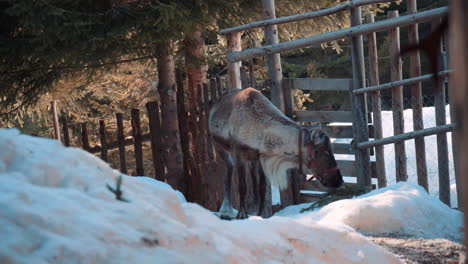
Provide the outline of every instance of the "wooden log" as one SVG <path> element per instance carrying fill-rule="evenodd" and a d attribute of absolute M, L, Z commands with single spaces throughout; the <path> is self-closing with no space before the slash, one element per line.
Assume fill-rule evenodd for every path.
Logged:
<path fill-rule="evenodd" d="M 439 199 L 444 203 L 450 206 L 450 188 L 449 165 L 448 153 L 447 134 L 437 134 L 437 145 L 438 161 L 439 195 Z M 446 102 L 445 89 L 444 78 L 439 78 L 434 88 L 434 96 L 435 116 L 436 126 L 441 126 L 446 124 Z M 432 21 L 432 28 L 435 29 L 440 24 L 440 20 Z M 438 51 L 439 63 L 442 59 L 442 54 L 443 50 L 442 49 Z M 438 66 L 438 70 L 442 70 L 442 65 L 441 62 Z M 439 40 L 441 45 L 442 48 L 442 40 Z"/>
<path fill-rule="evenodd" d="M 69 133 L 68 122 L 66 116 L 63 116 L 62 119 L 62 127 L 64 139 L 64 145 L 68 147 L 70 146 L 70 138 Z"/>
<path fill-rule="evenodd" d="M 218 100 L 217 91 L 216 85 L 217 87 L 216 79 L 212 78 L 211 80 L 210 78 L 210 102 L 209 107 L 213 106 Z"/>
<path fill-rule="evenodd" d="M 356 144 L 356 148 L 360 149 L 374 147 L 380 145 L 384 145 L 397 143 L 416 138 L 417 137 L 423 137 L 443 133 L 452 132 L 454 124 L 446 124 L 448 125 L 439 126 L 411 132 L 406 133 L 394 136 L 384 138 L 377 140 L 373 140 Z"/>
<path fill-rule="evenodd" d="M 109 158 L 108 154 L 107 135 L 106 127 L 105 125 L 105 121 L 100 119 L 99 124 L 100 141 L 101 147 L 101 159 L 107 162 L 108 162 Z"/>
<path fill-rule="evenodd" d="M 141 130 L 140 113 L 139 109 L 132 109 L 131 111 L 131 115 L 132 133 L 134 140 L 134 151 L 135 155 L 136 171 L 136 175 L 134 176 L 144 176 L 143 150 L 142 147 L 142 134 Z"/>
<path fill-rule="evenodd" d="M 420 137 L 415 139 L 416 165 L 418 181 L 419 186 L 424 187 L 426 191 L 429 191 L 426 158 L 425 142 L 424 138 Z M 413 112 L 413 131 L 424 129 L 423 118 L 423 102 L 421 82 L 415 82 L 411 87 L 412 100 L 411 100 Z M 410 54 L 410 77 L 413 78 L 421 76 L 421 66 L 419 50 L 416 50 Z M 408 40 L 410 44 L 414 44 L 419 43 L 418 28 L 418 24 L 412 24 L 408 26 Z M 413 14 L 417 13 L 417 0 L 408 0 L 407 3 L 408 13 Z"/>
<path fill-rule="evenodd" d="M 54 101 L 51 101 L 51 107 L 53 120 L 54 128 L 54 138 L 58 140 L 59 141 L 61 141 L 61 138 L 59 124 L 57 107 L 57 103 L 54 99 Z"/>
<path fill-rule="evenodd" d="M 119 152 L 120 170 L 122 173 L 127 174 L 126 158 L 125 155 L 126 155 L 125 150 L 125 139 L 124 135 L 123 118 L 123 114 L 121 113 L 116 113 L 117 133 L 117 140 Z"/>
<path fill-rule="evenodd" d="M 337 40 L 374 32 L 384 31 L 396 27 L 401 27 L 432 20 L 443 16 L 448 13 L 448 7 L 442 7 L 434 9 L 392 19 L 388 19 L 383 21 L 379 21 L 371 24 L 354 26 L 353 27 L 325 33 L 301 39 L 280 43 L 273 45 L 266 45 L 262 47 L 246 49 L 239 51 L 229 53 L 228 58 L 229 62 L 245 61 L 253 58 L 270 54 L 279 53 L 299 49 Z"/>
<path fill-rule="evenodd" d="M 151 137 L 151 143 L 152 157 L 153 165 L 155 173 L 155 179 L 164 182 L 165 180 L 165 167 L 163 158 L 162 153 L 162 147 L 161 130 L 161 126 L 159 110 L 159 106 L 157 102 L 148 102 L 146 105 L 149 123 L 149 129 Z"/>
<path fill-rule="evenodd" d="M 284 101 L 282 85 L 282 71 L 280 54 L 278 53 L 267 54 L 267 64 L 269 80 L 271 80 L 272 85 L 270 95 L 271 100 L 274 105 L 283 112 L 285 111 L 284 105 Z M 279 41 L 277 25 L 270 25 L 265 27 L 265 43 L 268 45 L 275 45 L 279 43 Z M 263 19 L 269 19 L 276 18 L 275 1 L 273 0 L 262 0 L 262 15 Z"/>
<path fill-rule="evenodd" d="M 391 82 L 379 85 L 375 85 L 364 88 L 358 89 L 353 91 L 353 94 L 360 94 L 369 92 L 373 92 L 385 90 L 403 86 L 408 86 L 420 83 L 421 81 L 432 80 L 434 75 L 432 74 L 426 74 L 428 75 L 424 75 L 416 77 L 404 79 L 405 80 L 391 81 Z M 444 77 L 449 75 L 454 72 L 451 70 L 448 70 L 444 71 L 440 71 L 437 75 L 441 77 Z"/>
<path fill-rule="evenodd" d="M 184 82 L 181 70 L 176 70 L 177 97 L 178 114 L 181 146 L 184 158 L 184 169 L 185 179 L 187 183 L 187 194 L 185 194 L 187 200 L 192 202 L 195 201 L 194 196 L 194 192 L 193 188 L 195 181 L 196 174 L 197 172 L 194 165 L 192 166 L 193 162 L 193 158 L 190 151 L 189 132 L 189 124 L 188 113 L 186 109 L 185 99 L 184 92 Z"/>
<path fill-rule="evenodd" d="M 390 54 L 390 61 L 391 81 L 398 81 L 402 79 L 402 61 L 400 57 L 400 31 L 398 27 L 389 30 Z M 403 90 L 401 86 L 392 89 L 392 105 L 393 119 L 394 135 L 404 134 L 403 98 Z M 406 154 L 404 142 L 399 142 L 395 144 L 396 181 L 406 181 L 407 179 Z M 389 11 L 388 14 L 389 19 L 398 17 L 398 11 Z"/>
<path fill-rule="evenodd" d="M 354 140 L 358 143 L 368 141 L 368 131 L 367 104 L 365 95 L 357 95 L 352 96 L 353 114 L 353 126 Z M 354 89 L 362 88 L 366 86 L 365 79 L 364 52 L 362 35 L 353 36 L 351 40 L 352 46 L 352 50 L 353 86 L 350 92 Z M 357 184 L 365 186 L 371 186 L 370 163 L 370 155 L 368 149 L 358 149 L 355 154 L 357 179 Z M 351 9 L 351 23 L 352 27 L 361 25 L 362 21 L 361 10 L 360 6 Z"/>
<path fill-rule="evenodd" d="M 227 82 L 228 82 L 226 89 L 228 90 L 236 88 L 241 88 L 240 70 L 241 64 L 241 63 L 237 61 L 238 62 L 228 62 L 227 68 L 228 68 Z M 241 34 L 239 33 L 233 33 L 228 35 L 227 34 L 228 50 L 228 54 L 235 51 L 240 51 L 241 49 Z"/>
<path fill-rule="evenodd" d="M 398 1 L 399 0 L 354 0 L 349 2 L 329 8 L 302 14 L 298 14 L 284 17 L 276 18 L 265 19 L 261 21 L 258 21 L 247 24 L 225 29 L 221 30 L 219 33 L 223 35 L 255 28 L 281 24 L 298 21 L 321 17 L 329 15 L 348 10 L 354 7 L 357 7 L 365 5 Z"/>
<path fill-rule="evenodd" d="M 244 67 L 240 67 L 241 86 L 242 89 L 244 89 L 248 88 L 247 75 L 246 71 Z"/>
<path fill-rule="evenodd" d="M 216 76 L 216 84 L 217 94 L 217 98 L 221 98 L 222 94 L 223 94 L 222 85 L 222 80 L 220 76 Z"/>
<path fill-rule="evenodd" d="M 379 85 L 379 77 L 378 58 L 377 47 L 376 34 L 377 33 L 373 32 L 368 35 L 369 64 L 370 84 L 371 86 L 375 86 Z M 372 100 L 372 109 L 374 128 L 374 139 L 381 139 L 383 136 L 382 126 L 381 105 L 381 96 L 380 91 L 376 91 L 371 94 Z M 376 174 L 378 181 L 378 187 L 382 188 L 387 186 L 386 173 L 385 169 L 384 146 L 376 146 L 375 150 L 376 164 Z M 366 17 L 367 23 L 374 23 L 374 15 L 369 13 Z M 357 90 L 352 91 L 355 93 Z"/>
<path fill-rule="evenodd" d="M 82 144 L 82 148 L 87 151 L 89 151 L 90 147 L 88 133 L 87 123 L 82 123 L 81 126 L 81 132 Z"/>

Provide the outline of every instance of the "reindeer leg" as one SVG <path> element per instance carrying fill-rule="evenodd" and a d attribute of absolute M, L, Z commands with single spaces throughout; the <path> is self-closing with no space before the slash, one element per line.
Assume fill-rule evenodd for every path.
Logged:
<path fill-rule="evenodd" d="M 256 161 L 258 170 L 257 173 L 259 180 L 259 206 L 258 215 L 263 217 L 264 215 L 265 204 L 266 188 L 266 177 L 264 173 L 263 169 L 259 161 Z"/>
<path fill-rule="evenodd" d="M 219 210 L 219 216 L 221 219 L 230 220 L 234 217 L 234 211 L 230 200 L 231 194 L 232 176 L 234 172 L 234 161 L 231 153 L 219 148 L 217 148 L 218 155 L 224 160 L 227 168 L 227 171 L 223 178 L 224 187 L 223 200 L 222 204 Z"/>
<path fill-rule="evenodd" d="M 255 212 L 256 208 L 258 210 L 259 195 L 258 182 L 258 162 L 255 160 L 251 160 L 253 161 L 249 161 L 250 170 L 250 174 L 249 176 L 252 180 L 253 204 L 255 206 L 253 210 Z"/>
<path fill-rule="evenodd" d="M 239 182 L 239 196 L 240 204 L 238 213 L 236 217 L 238 219 L 244 219 L 248 217 L 245 206 L 246 190 L 246 178 L 245 180 L 246 172 L 246 167 L 243 159 L 241 159 L 240 155 L 237 155 L 236 160 L 238 180 Z"/>

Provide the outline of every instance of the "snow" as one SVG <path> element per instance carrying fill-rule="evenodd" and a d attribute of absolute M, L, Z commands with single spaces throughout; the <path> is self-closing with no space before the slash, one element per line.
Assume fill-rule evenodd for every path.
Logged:
<path fill-rule="evenodd" d="M 287 207 L 275 215 L 292 217 L 303 223 L 313 222 L 340 223 L 351 227 L 360 232 L 375 235 L 383 235 L 392 233 L 417 238 L 443 238 L 462 243 L 463 235 L 462 231 L 463 223 L 463 215 L 460 211 L 452 209 L 427 193 L 423 188 L 415 184 L 407 182 L 400 182 L 393 185 L 372 191 L 364 195 L 349 199 L 337 201 L 314 211 L 300 214 L 301 209 L 309 207 L 311 203 Z"/>
<path fill-rule="evenodd" d="M 348 225 L 327 220 L 299 219 L 278 216 L 267 219 L 256 217 L 240 221 L 223 221 L 198 205 L 186 202 L 182 195 L 166 184 L 144 177 L 132 177 L 123 175 L 123 197 L 130 202 L 117 201 L 112 193 L 106 188 L 106 184 L 113 186 L 120 173 L 96 157 L 80 149 L 63 147 L 58 141 L 24 135 L 13 129 L 0 129 L 0 232 L 2 236 L 0 243 L 0 263 L 226 263 L 401 263 L 394 255 L 371 242 Z"/>

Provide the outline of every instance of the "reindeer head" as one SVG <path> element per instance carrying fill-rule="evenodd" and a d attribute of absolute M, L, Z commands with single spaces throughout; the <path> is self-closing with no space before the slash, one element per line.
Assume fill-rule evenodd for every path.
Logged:
<path fill-rule="evenodd" d="M 326 187 L 335 188 L 340 187 L 343 183 L 343 179 L 340 171 L 337 166 L 337 163 L 334 156 L 329 136 L 319 127 L 313 127 L 308 130 L 305 138 L 304 151 L 305 153 L 303 162 L 306 167 L 308 172 L 313 174 L 315 178 L 319 180 L 322 185 Z"/>

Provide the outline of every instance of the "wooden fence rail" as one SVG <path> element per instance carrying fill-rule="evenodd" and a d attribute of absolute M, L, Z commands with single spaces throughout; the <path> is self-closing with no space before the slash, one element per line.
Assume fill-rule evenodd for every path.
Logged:
<path fill-rule="evenodd" d="M 266 45 L 262 47 L 246 49 L 241 51 L 236 51 L 233 49 L 229 49 L 233 52 L 229 53 L 228 59 L 231 63 L 241 61 L 246 61 L 253 58 L 270 54 L 279 53 L 307 47 L 345 38 L 367 34 L 371 32 L 376 32 L 388 30 L 397 27 L 401 27 L 432 20 L 440 18 L 448 14 L 448 7 L 442 7 L 396 18 L 388 19 L 370 24 L 355 26 L 349 28 L 321 34 L 301 39 L 270 45 Z"/>

